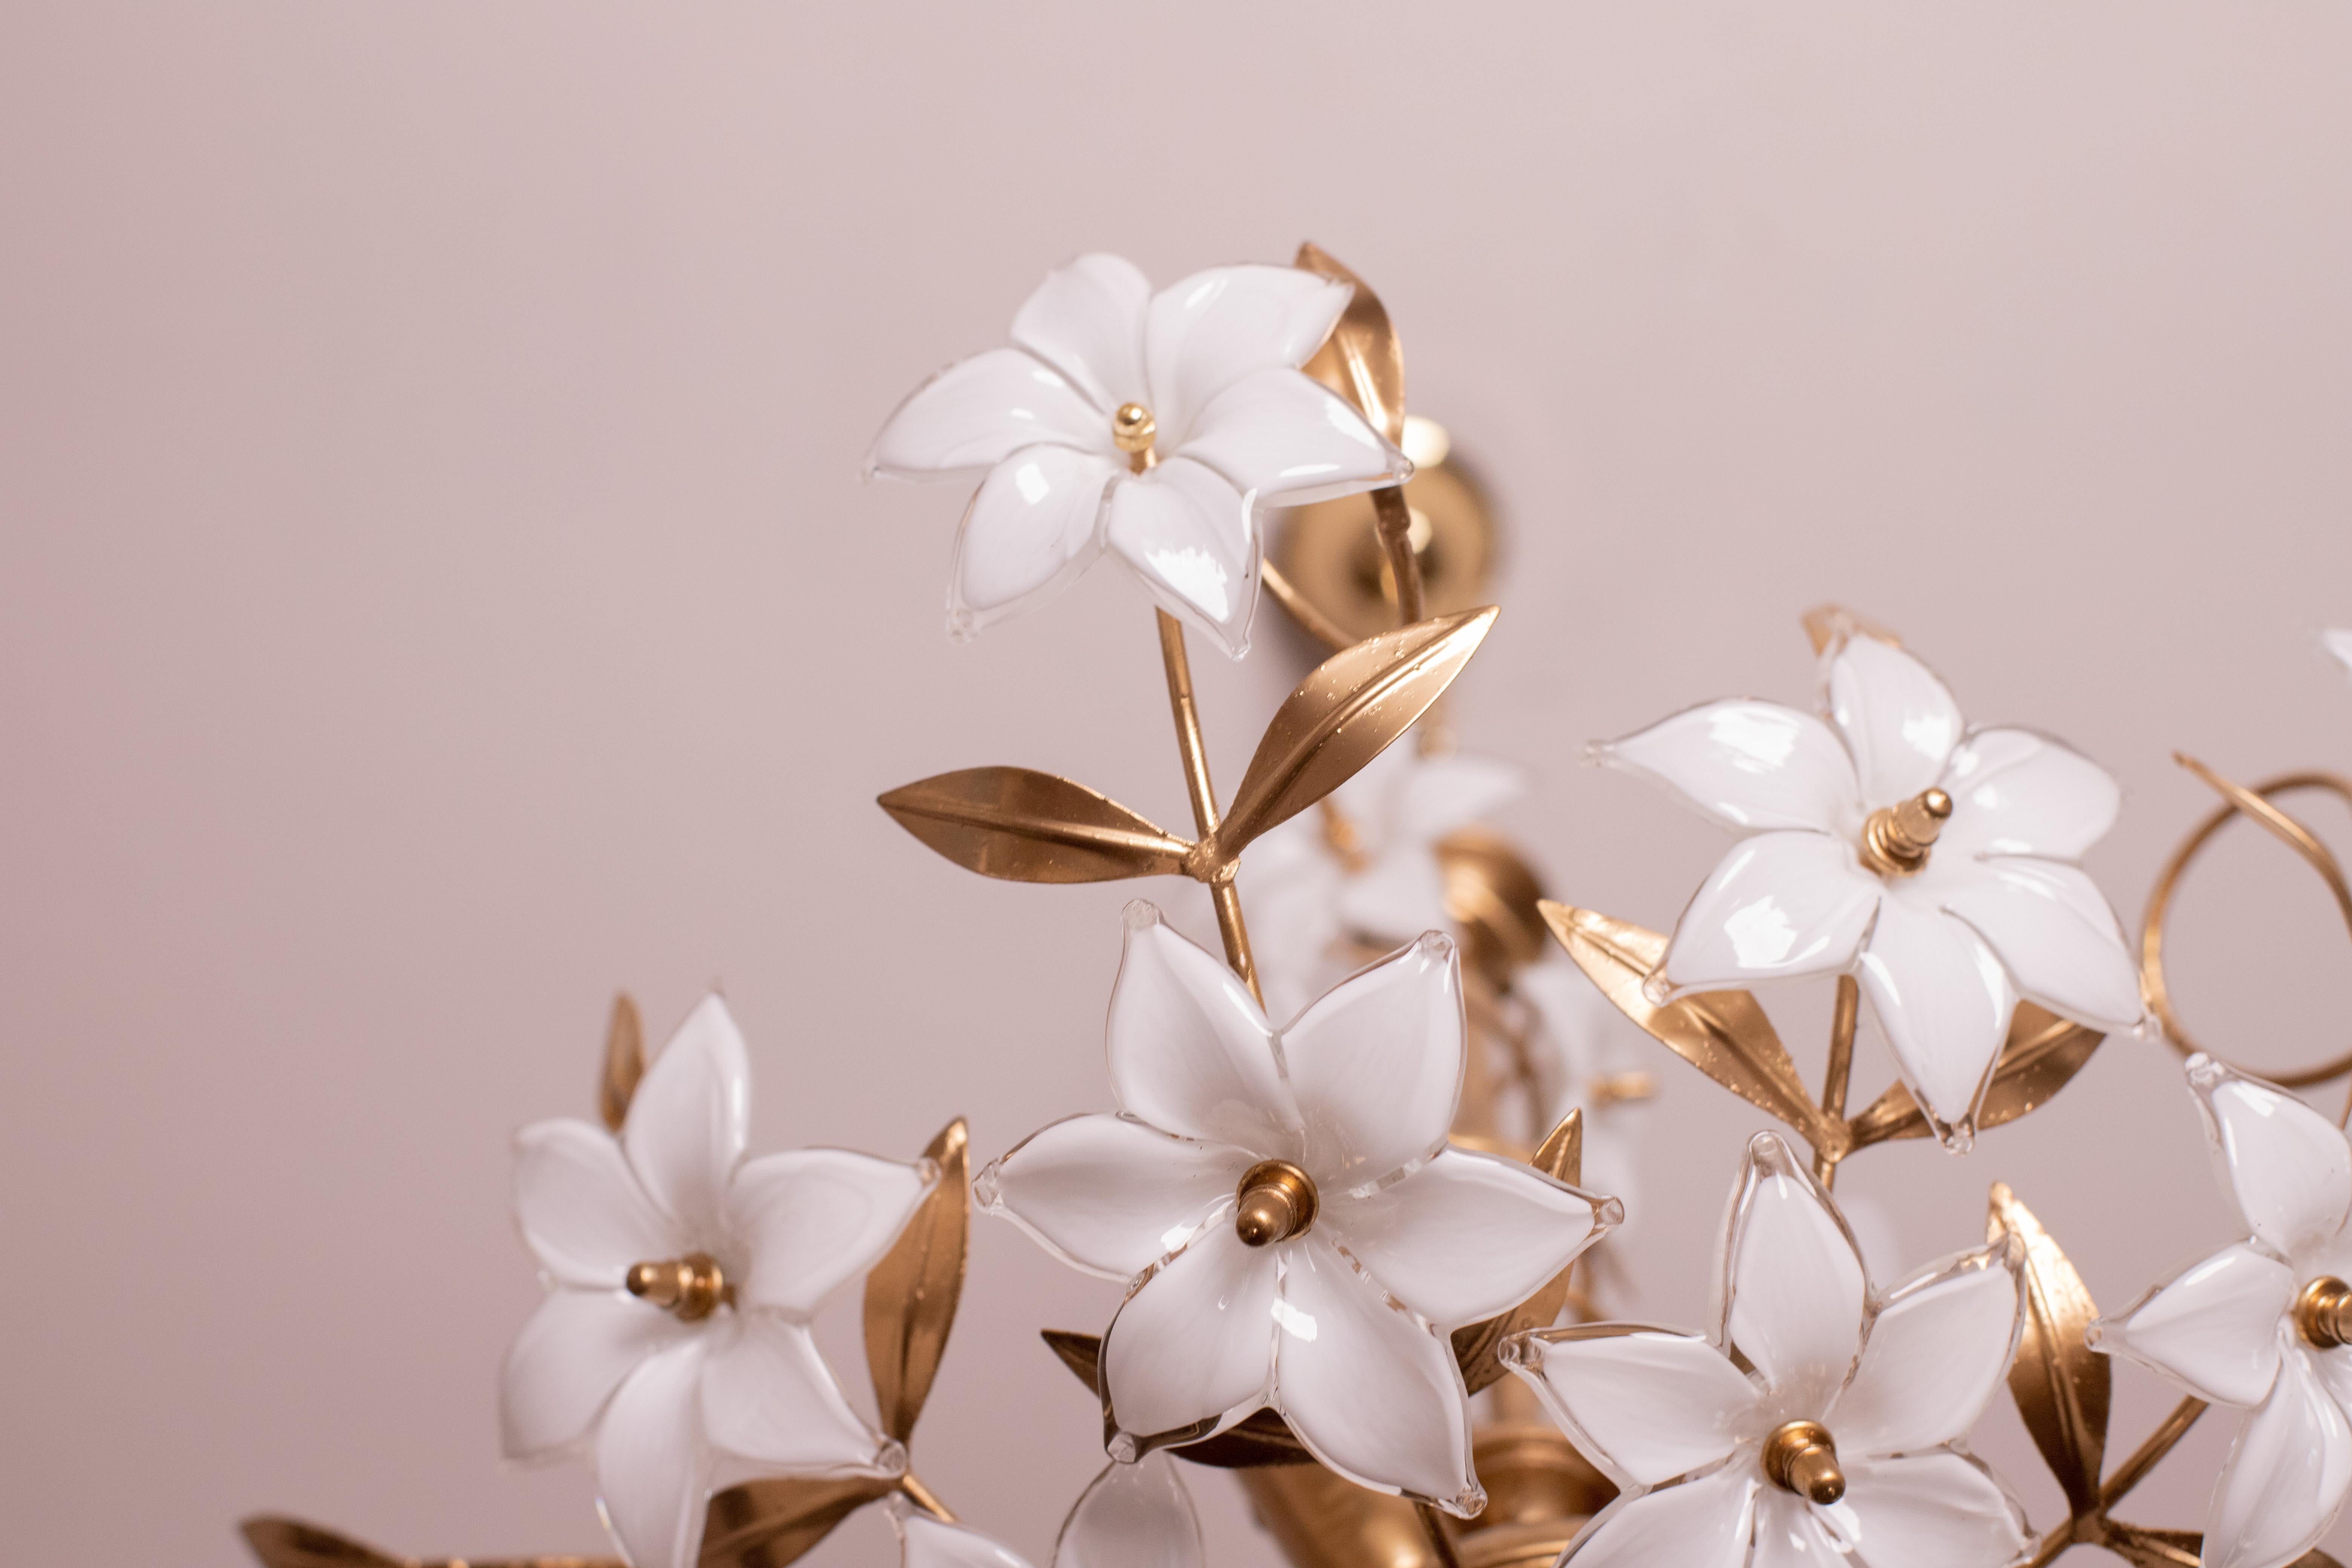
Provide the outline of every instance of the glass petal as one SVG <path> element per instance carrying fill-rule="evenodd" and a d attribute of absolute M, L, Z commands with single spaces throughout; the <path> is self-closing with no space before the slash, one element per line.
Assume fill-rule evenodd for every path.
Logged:
<path fill-rule="evenodd" d="M 772 1313 L 753 1310 L 739 1313 L 734 1333 L 721 1337 L 705 1357 L 700 1396 L 704 1427 L 710 1443 L 730 1454 L 797 1474 L 858 1472 L 897 1474 L 905 1465 L 900 1445 L 876 1434 L 851 1410 L 806 1327 Z"/>
<path fill-rule="evenodd" d="M 1386 1289 L 1415 1311 L 1449 1330 L 1508 1310 L 1533 1294 L 1622 1217 L 1622 1205 L 1553 1181 L 1520 1162 L 1448 1146 L 1405 1178 L 1361 1197 L 1328 1195 L 1320 1225 Z"/>
<path fill-rule="evenodd" d="M 1298 1115 L 1281 1077 L 1271 1030 L 1246 987 L 1225 964 L 1167 927 L 1156 907 L 1139 900 L 1126 906 L 1123 956 L 1110 1004 L 1107 1031 L 1108 1063 L 1114 1094 L 1122 1110 L 1161 1131 L 1207 1142 L 1228 1143 L 1266 1155 L 1290 1155 L 1297 1147 Z"/>
<path fill-rule="evenodd" d="M 901 1542 L 901 1568 L 1031 1568 L 1026 1560 L 998 1543 L 964 1526 L 939 1521 L 908 1504 L 903 1498 L 895 1495 L 886 1500 L 886 1509 Z"/>
<path fill-rule="evenodd" d="M 2352 1482 L 2352 1436 L 2342 1412 L 2315 1379 L 2304 1353 L 2287 1347 L 2280 1358 L 2280 1373 L 2268 1395 L 2238 1433 L 2212 1500 L 2205 1534 L 2204 1561 L 2208 1568 L 2252 1568 L 2289 1563 L 2316 1543 L 2338 1515 Z M 2282 1324 L 2282 1338 L 2294 1331 Z"/>
<path fill-rule="evenodd" d="M 1321 1189 L 1333 1195 L 1382 1178 L 1436 1152 L 1447 1138 L 1465 1065 L 1465 1025 L 1457 955 L 1451 940 L 1433 932 L 1342 982 L 1311 1005 L 1281 1034 L 1278 1048 L 1306 1130 L 1301 1163 Z"/>
<path fill-rule="evenodd" d="M 1750 985 L 1760 982 L 1843 971 L 1851 965 L 1883 897 L 1879 879 L 1862 870 L 1853 850 L 1844 841 L 1808 830 L 1761 833 L 1735 846 L 1701 887 L 1678 921 L 1661 973 L 1675 990 L 1703 990 Z"/>
<path fill-rule="evenodd" d="M 582 1439 L 614 1390 L 635 1367 L 690 1331 L 676 1317 L 618 1290 L 558 1289 L 551 1293 L 529 1319 L 509 1350 L 502 1369 L 500 1403 L 503 1452 L 510 1459 L 551 1458 Z"/>
<path fill-rule="evenodd" d="M 1196 273 L 1152 297 L 1145 328 L 1145 363 L 1152 395 L 1146 400 L 1155 415 L 1162 448 L 1179 447 L 1190 440 L 1195 420 L 1219 393 L 1257 371 L 1297 368 L 1321 345 L 1350 299 L 1353 288 L 1297 268 L 1247 264 Z"/>
<path fill-rule="evenodd" d="M 515 1213 L 524 1239 L 550 1278 L 565 1284 L 619 1289 L 633 1263 L 665 1258 L 684 1250 L 670 1225 L 642 1189 L 615 1140 L 602 1129 L 579 1120 L 545 1121 L 524 1128 L 516 1135 Z"/>
<path fill-rule="evenodd" d="M 1748 831 L 1804 829 L 1843 837 L 1860 827 L 1860 792 L 1852 759 L 1831 728 L 1818 718 L 1778 704 L 1732 699 L 1687 710 L 1636 733 L 1593 748 L 1598 760 L 1662 783 L 1703 813 L 1727 826 Z"/>
<path fill-rule="evenodd" d="M 775 1154 L 748 1162 L 736 1172 L 729 1190 L 730 1229 L 750 1254 L 747 1276 L 737 1284 L 742 1303 L 782 1310 L 806 1319 L 833 1290 L 865 1273 L 887 1250 L 934 1180 L 923 1168 L 844 1150 L 821 1149 Z"/>
<path fill-rule="evenodd" d="M 2293 1095 L 2200 1055 L 2189 1061 L 2187 1074 L 2204 1114 L 2209 1140 L 2221 1161 L 2226 1183 L 2250 1231 L 2272 1250 L 2294 1261 L 2330 1241 L 2343 1228 L 2352 1204 L 2352 1148 L 2336 1125 Z"/>
<path fill-rule="evenodd" d="M 2134 1027 L 2143 1016 L 2138 972 L 2113 913 L 2087 874 L 2074 867 L 2037 859 L 1997 858 L 1984 862 L 1944 896 L 1944 908 L 1973 927 L 2000 959 L 2019 994 L 2068 1018 L 2112 1032 Z"/>
<path fill-rule="evenodd" d="M 1576 1568 L 1739 1568 L 1748 1563 L 1758 1494 L 1764 1484 L 1753 1459 L 1737 1459 L 1706 1475 L 1643 1493 L 1621 1496 L 1592 1520 L 1560 1561 Z"/>
<path fill-rule="evenodd" d="M 1443 872 L 1434 852 L 1423 842 L 1401 844 L 1378 857 L 1363 872 L 1346 879 L 1338 888 L 1337 901 L 1341 919 L 1349 931 L 1384 944 L 1409 942 L 1424 931 L 1445 929 L 1450 921 L 1444 903 Z"/>
<path fill-rule="evenodd" d="M 2278 1327 L 2296 1291 L 2296 1277 L 2288 1267 L 2241 1243 L 2203 1260 L 2150 1293 L 2118 1319 L 2099 1321 L 2093 1329 L 2095 1347 L 2137 1362 L 2173 1380 L 2210 1402 L 2246 1407 L 2258 1404 L 2272 1389 L 2279 1366 Z"/>
<path fill-rule="evenodd" d="M 695 1335 L 643 1363 L 614 1396 L 598 1428 L 595 1453 L 598 1506 L 606 1526 L 635 1568 L 692 1568 L 698 1558 L 706 1513 L 711 1461 L 704 1439 L 698 1397 L 703 1358 L 703 1335 Z"/>
<path fill-rule="evenodd" d="M 1933 1451 L 1894 1458 L 1840 1458 L 1848 1478 L 1847 1493 L 1839 1504 L 1811 1510 L 1843 1548 L 1872 1564 L 1899 1564 L 1903 1568 L 1974 1568 L 2019 1561 L 2032 1545 L 2026 1520 L 2018 1503 L 1981 1463 L 1962 1453 Z"/>
<path fill-rule="evenodd" d="M 1389 810 L 1398 838 L 1429 843 L 1483 818 L 1526 794 L 1527 775 L 1519 767 L 1496 759 L 1456 754 L 1418 759 L 1409 748 L 1399 746 L 1385 753 L 1410 757 L 1414 763 L 1396 781 Z"/>
<path fill-rule="evenodd" d="M 1096 1114 L 1073 1117 L 1047 1126 L 985 1169 L 973 1186 L 983 1207 L 1011 1218 L 1062 1260 L 1084 1270 L 1123 1280 L 1130 1280 L 1160 1258 L 1188 1244 L 1203 1222 L 1221 1217 L 1235 1196 L 1241 1176 L 1258 1157 L 1234 1145 L 1175 1137 L 1123 1116 Z"/>
<path fill-rule="evenodd" d="M 1111 493 L 1105 540 L 1135 572 L 1159 606 L 1206 633 L 1234 659 L 1244 656 L 1256 602 L 1260 560 L 1256 521 L 1250 501 L 1212 468 L 1176 456 L 1116 487 Z"/>
<path fill-rule="evenodd" d="M 1136 1454 L 1157 1438 L 1206 1423 L 1235 1421 L 1265 1403 L 1273 1369 L 1278 1249 L 1247 1247 L 1229 1226 L 1215 1226 L 1157 1268 L 1127 1298 L 1106 1335 L 1101 1363 L 1122 1449 Z"/>
<path fill-rule="evenodd" d="M 1302 504 L 1404 481 L 1412 464 L 1371 428 L 1351 405 L 1296 370 L 1279 368 L 1258 371 L 1223 388 L 1210 400 L 1187 432 L 1180 455 L 1212 468 L 1256 503 Z"/>
<path fill-rule="evenodd" d="M 1832 1568 L 1845 1561 L 1819 1509 L 1790 1493 L 1767 1485 L 1757 1495 L 1753 1542 L 1748 1568 Z M 1911 1565 L 1899 1559 L 1887 1559 L 1906 1568 Z"/>
<path fill-rule="evenodd" d="M 1203 1552 L 1197 1514 L 1173 1461 L 1157 1452 L 1132 1465 L 1111 1463 L 1084 1492 L 1061 1528 L 1053 1561 L 1054 1568 L 1202 1568 Z"/>
<path fill-rule="evenodd" d="M 1956 803 L 1954 813 L 1942 830 L 1935 853 L 1942 856 L 2029 855 L 2063 860 L 2075 860 L 2112 827 L 2120 806 L 2120 788 L 2099 765 L 2059 742 L 2018 728 L 1995 728 L 1973 732 L 1953 752 L 1940 783 Z"/>
<path fill-rule="evenodd" d="M 952 636 L 968 637 L 990 623 L 1050 597 L 1086 569 L 1100 552 L 1098 525 L 1122 469 L 1109 460 L 1091 453 L 1040 444 L 1017 452 L 993 468 L 973 497 L 958 532 L 950 577 L 950 626 Z"/>
<path fill-rule="evenodd" d="M 1622 1488 L 1650 1486 L 1728 1458 L 1760 1397 L 1755 1384 L 1711 1343 L 1696 1335 L 1633 1324 L 1593 1324 L 1543 1331 L 1515 1338 L 1506 1348 L 1505 1362 L 1533 1386 L 1559 1424 L 1584 1454 Z"/>
<path fill-rule="evenodd" d="M 1857 1245 L 1828 1197 L 1779 1135 L 1768 1132 L 1754 1136 L 1727 1215 L 1721 1279 L 1724 1343 L 1742 1354 L 1772 1390 L 1799 1407 L 1823 1409 L 1852 1370 L 1861 1343 L 1867 1284 Z"/>
<path fill-rule="evenodd" d="M 1019 350 L 1003 347 L 963 360 L 931 377 L 899 406 L 879 434 L 865 465 L 866 475 L 921 479 L 983 470 L 1018 451 L 1042 443 L 1084 448 L 1107 456 L 1116 453 L 1108 413 L 1097 409 L 1056 370 Z"/>
<path fill-rule="evenodd" d="M 1876 924 L 1860 955 L 1861 978 L 1907 1085 L 1947 1146 L 1964 1149 L 1972 1138 L 1975 1107 L 2005 1037 L 2017 996 L 1999 959 L 1968 925 L 1931 905 L 1924 907 L 1896 890 L 1882 900 Z"/>
<path fill-rule="evenodd" d="M 721 997 L 708 994 L 676 1032 L 637 1087 L 620 1135 L 631 1166 L 653 1200 L 682 1229 L 684 1240 L 708 1250 L 724 1243 L 724 1195 L 729 1179 L 746 1150 L 750 1075 L 743 1041 Z"/>
<path fill-rule="evenodd" d="M 2006 1242 L 1960 1255 L 1919 1274 L 1895 1288 L 1872 1320 L 1853 1378 L 1825 1417 L 1843 1454 L 1888 1454 L 1924 1449 L 1959 1438 L 1969 1431 L 2002 1383 L 2018 1340 L 2021 1301 L 2017 1262 Z"/>
<path fill-rule="evenodd" d="M 1142 357 L 1144 325 L 1150 298 L 1150 285 L 1141 270 L 1122 258 L 1102 253 L 1082 255 L 1051 273 L 1016 314 L 1011 331 L 1012 341 L 1065 374 L 1095 406 L 1107 438 L 1108 416 L 1124 403 L 1150 400 Z"/>
<path fill-rule="evenodd" d="M 1382 1289 L 1327 1242 L 1311 1234 L 1304 1241 L 1285 1247 L 1276 1360 L 1276 1403 L 1297 1435 L 1323 1463 L 1361 1485 L 1423 1499 L 1460 1517 L 1472 1517 L 1485 1506 L 1485 1496 L 1471 1469 L 1469 1400 L 1447 1338 L 1389 1300 Z"/>
<path fill-rule="evenodd" d="M 1852 636 L 1828 656 L 1827 708 L 1854 761 L 1864 808 L 1876 809 L 1913 797 L 1937 783 L 1962 733 L 1961 713 L 1948 689 L 1923 663 L 1902 650 L 1868 636 Z"/>
<path fill-rule="evenodd" d="M 2323 646 L 2349 669 L 2352 669 L 2352 630 L 2336 629 L 2322 633 Z"/>

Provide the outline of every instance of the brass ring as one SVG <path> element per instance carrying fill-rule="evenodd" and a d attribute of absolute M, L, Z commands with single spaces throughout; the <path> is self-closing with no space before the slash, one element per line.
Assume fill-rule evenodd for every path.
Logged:
<path fill-rule="evenodd" d="M 2226 803 L 2200 824 L 2168 861 L 2151 893 L 2140 934 L 2141 960 L 2147 999 L 2168 1040 L 2183 1058 L 2203 1049 L 2187 1032 L 2172 1005 L 2163 969 L 2165 922 L 2178 882 L 2195 856 L 2236 816 L 2246 815 L 2290 846 L 2326 879 L 2352 933 L 2352 889 L 2332 852 L 2305 827 L 2270 804 L 2270 796 L 2304 790 L 2324 790 L 2352 806 L 2352 781 L 2322 771 L 2286 774 L 2249 789 L 2228 781 L 2189 757 L 2176 758 L 2222 795 Z M 2310 1088 L 2352 1072 L 2352 1051 L 2319 1066 L 2293 1073 L 2256 1072 L 2257 1076 L 2288 1089 Z"/>

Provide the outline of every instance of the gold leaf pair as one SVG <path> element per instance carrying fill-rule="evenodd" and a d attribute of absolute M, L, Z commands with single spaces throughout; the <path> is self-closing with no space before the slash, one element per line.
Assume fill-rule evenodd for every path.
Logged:
<path fill-rule="evenodd" d="M 1458 675 L 1489 631 L 1498 611 L 1489 607 L 1399 628 L 1347 647 L 1325 661 L 1291 692 L 1271 720 L 1224 816 L 1206 841 L 1195 842 L 1171 835 L 1120 804 L 1072 781 L 1022 767 L 981 767 L 942 774 L 889 791 L 878 802 L 901 826 L 943 857 L 984 876 L 1037 883 L 1074 883 L 1181 873 L 1210 883 L 1227 878 L 1247 843 L 1328 795 L 1406 731 Z"/>

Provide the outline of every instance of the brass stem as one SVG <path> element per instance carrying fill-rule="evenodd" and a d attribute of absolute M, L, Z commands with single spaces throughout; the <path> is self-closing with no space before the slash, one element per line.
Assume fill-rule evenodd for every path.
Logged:
<path fill-rule="evenodd" d="M 1414 624 L 1423 618 L 1423 591 L 1419 561 L 1411 541 L 1411 510 L 1404 499 L 1402 487 L 1389 486 L 1373 490 L 1372 497 L 1376 510 L 1378 535 L 1386 553 L 1394 578 L 1402 624 Z"/>
<path fill-rule="evenodd" d="M 1205 843 L 1215 834 L 1219 818 L 1192 679 L 1181 623 L 1163 610 L 1156 611 L 1160 647 L 1180 752 L 1198 837 Z M 1260 1005 L 1264 1005 L 1238 895 L 1229 873 L 1210 883 L 1212 900 L 1229 965 L 1244 981 Z"/>
<path fill-rule="evenodd" d="M 1261 563 L 1261 584 L 1308 634 L 1335 651 L 1352 646 L 1356 639 L 1303 596 L 1270 559 Z"/>
<path fill-rule="evenodd" d="M 1838 977 L 1822 1107 L 1825 1114 L 1834 1121 L 1843 1121 L 1849 1087 L 1859 1005 L 1859 986 L 1854 977 L 1849 973 Z M 1813 1173 L 1826 1191 L 1833 1186 L 1839 1160 L 1832 1154 L 1816 1149 Z"/>
<path fill-rule="evenodd" d="M 1441 1568 L 1461 1568 L 1461 1562 L 1451 1536 L 1438 1510 L 1431 1503 L 1417 1501 L 1414 1505 L 1416 1515 L 1428 1540 L 1435 1563 Z"/>
<path fill-rule="evenodd" d="M 2206 1401 L 2191 1396 L 2185 1398 L 2139 1447 L 2109 1477 L 2099 1492 L 2099 1510 L 2103 1513 L 2123 1499 L 2176 1446 L 2208 1407 Z"/>
<path fill-rule="evenodd" d="M 897 1489 L 917 1506 L 941 1522 L 956 1523 L 956 1516 L 932 1493 L 911 1469 L 903 1473 L 898 1479 Z"/>

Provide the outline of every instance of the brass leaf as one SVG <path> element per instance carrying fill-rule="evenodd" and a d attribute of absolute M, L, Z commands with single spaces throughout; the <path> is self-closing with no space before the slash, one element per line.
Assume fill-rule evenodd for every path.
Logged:
<path fill-rule="evenodd" d="M 893 1478 L 856 1476 L 827 1479 L 781 1478 L 761 1479 L 721 1490 L 709 1500 L 699 1568 L 782 1568 L 806 1553 L 851 1512 L 895 1489 Z"/>
<path fill-rule="evenodd" d="M 1168 1449 L 1170 1453 L 1192 1462 L 1215 1468 L 1240 1468 L 1314 1462 L 1312 1456 L 1276 1411 L 1262 1408 L 1222 1434 L 1191 1444 Z M 1101 1341 L 1099 1337 L 1045 1329 L 1040 1335 L 1061 1361 L 1098 1399 L 1102 1398 L 1099 1366 Z"/>
<path fill-rule="evenodd" d="M 599 1110 L 604 1124 L 614 1133 L 619 1132 L 646 1067 L 642 1021 L 635 1001 L 625 992 L 616 994 L 612 1009 L 599 1088 Z"/>
<path fill-rule="evenodd" d="M 2197 1568 L 2201 1560 L 2201 1533 L 2197 1531 L 2142 1527 L 2109 1521 L 2102 1545 L 2140 1568 Z M 2310 1560 L 2300 1560 L 2290 1568 L 2305 1568 Z"/>
<path fill-rule="evenodd" d="M 331 1531 L 297 1520 L 278 1516 L 255 1516 L 241 1521 L 240 1531 L 256 1557 L 269 1568 L 415 1568 L 416 1559 L 392 1556 Z"/>
<path fill-rule="evenodd" d="M 1507 1370 L 1497 1358 L 1502 1340 L 1516 1332 L 1551 1326 L 1565 1304 L 1570 1289 L 1573 1263 L 1518 1306 L 1500 1315 L 1454 1330 L 1451 1344 L 1469 1392 L 1475 1394 L 1498 1381 Z M 1582 1110 L 1575 1107 L 1554 1128 L 1528 1163 L 1570 1186 L 1580 1184 L 1581 1173 Z"/>
<path fill-rule="evenodd" d="M 1330 657 L 1297 687 L 1276 712 L 1246 769 L 1229 812 L 1214 836 L 1215 858 L 1228 864 L 1249 841 L 1326 796 L 1404 733 L 1453 681 L 1483 641 L 1499 611 L 1492 606 L 1418 623 L 1368 638 Z"/>
<path fill-rule="evenodd" d="M 2098 1312 L 2087 1288 L 2055 1240 L 2004 1183 L 1990 1188 L 1988 1221 L 1989 1240 L 2013 1234 L 2025 1247 L 2025 1317 L 2017 1354 L 2009 1373 L 2010 1387 L 2020 1415 L 2066 1497 L 2074 1517 L 2085 1517 L 2098 1510 L 2111 1388 L 2111 1361 L 2089 1347 L 2084 1332 Z"/>
<path fill-rule="evenodd" d="M 1190 843 L 1167 833 L 1136 813 L 1073 781 L 1022 767 L 990 766 L 937 775 L 888 792 L 877 802 L 902 827 L 945 858 L 984 876 L 1038 883 L 1077 883 L 1182 872 Z"/>
<path fill-rule="evenodd" d="M 2023 1117 L 2052 1099 L 2086 1063 L 2105 1037 L 2100 1033 L 2063 1019 L 2032 1003 L 2020 1002 L 2012 1016 L 2009 1034 L 1975 1123 L 1980 1131 Z M 1927 1124 L 1908 1089 L 1897 1081 L 1849 1124 L 1853 1148 L 1859 1149 L 1886 1141 L 1929 1136 Z"/>
<path fill-rule="evenodd" d="M 1404 418 L 1403 374 L 1401 347 L 1385 308 L 1373 291 L 1356 274 L 1309 241 L 1301 245 L 1295 266 L 1353 286 L 1354 293 L 1331 334 L 1303 367 L 1306 374 L 1349 400 L 1392 445 L 1402 444 Z"/>
<path fill-rule="evenodd" d="M 1708 992 L 1653 1005 L 1643 991 L 1643 984 L 1664 959 L 1666 936 L 1593 911 L 1546 900 L 1539 907 L 1549 928 L 1577 963 L 1612 1002 L 1633 1022 L 1719 1084 L 1790 1125 L 1818 1151 L 1842 1156 L 1846 1150 L 1845 1125 L 1828 1118 L 1812 1101 L 1776 1031 L 1752 994 L 1744 991 Z"/>
<path fill-rule="evenodd" d="M 1816 656 L 1824 653 L 1832 643 L 1843 637 L 1864 636 L 1895 647 L 1901 647 L 1900 638 L 1894 633 L 1834 604 L 1817 606 L 1802 615 L 1801 621 Z"/>
<path fill-rule="evenodd" d="M 902 1443 L 909 1436 L 929 1392 L 952 1326 L 964 1275 L 969 1226 L 970 1192 L 968 1137 L 965 1121 L 960 1117 L 942 1129 L 924 1152 L 940 1166 L 938 1183 L 915 1211 L 897 1242 L 867 1276 L 864 1299 L 864 1326 L 867 1361 L 884 1430 Z"/>

